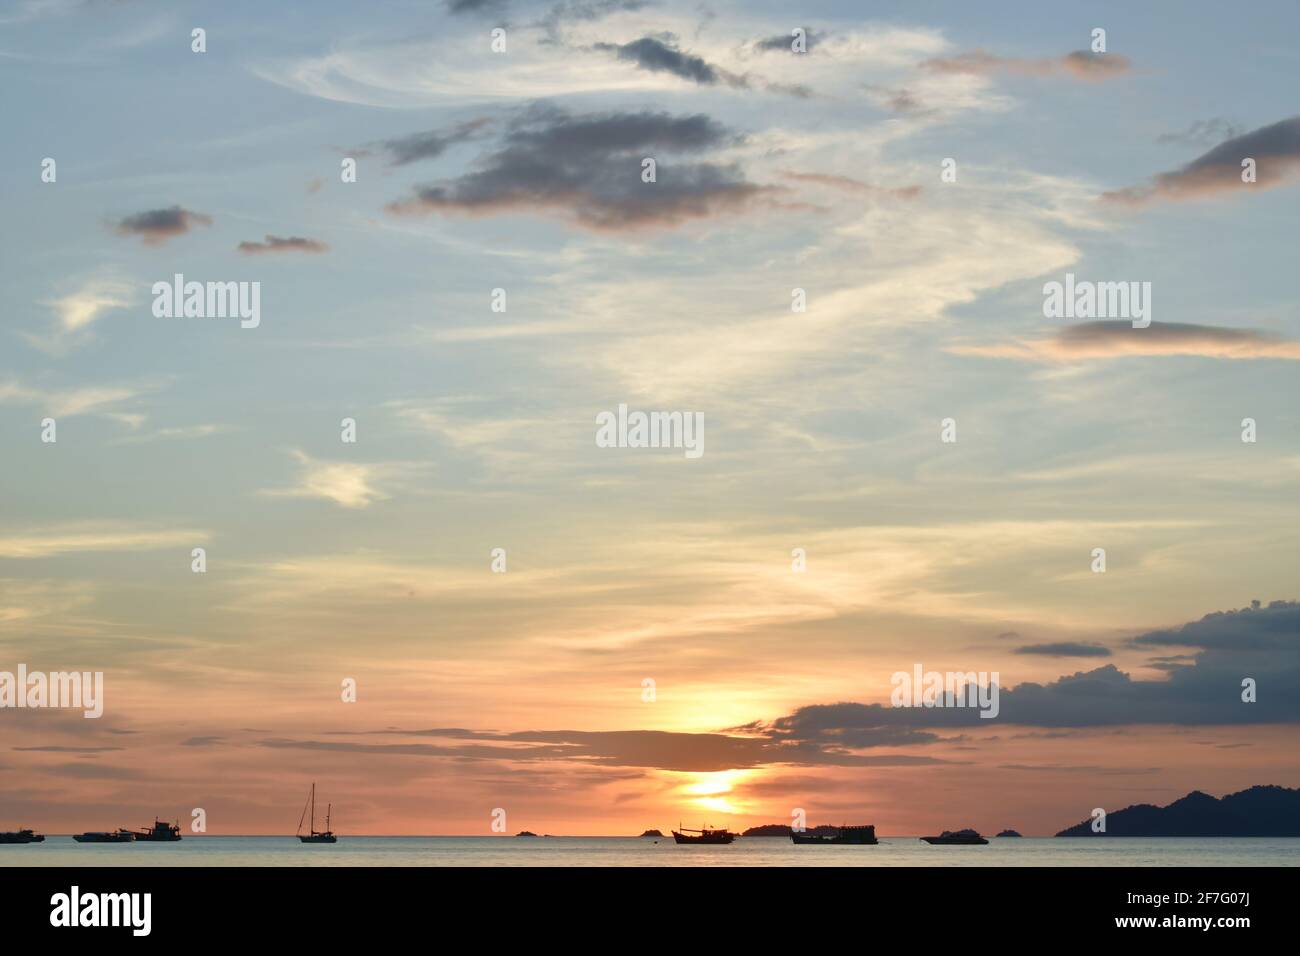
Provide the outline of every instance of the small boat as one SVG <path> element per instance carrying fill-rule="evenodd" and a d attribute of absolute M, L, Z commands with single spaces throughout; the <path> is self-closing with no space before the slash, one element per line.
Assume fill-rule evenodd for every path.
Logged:
<path fill-rule="evenodd" d="M 802 845 L 876 845 L 878 841 L 875 834 L 874 825 L 856 825 L 852 826 L 841 826 L 836 834 L 791 833 L 792 843 Z"/>
<path fill-rule="evenodd" d="M 100 831 L 92 831 L 72 836 L 75 841 L 81 843 L 127 843 L 134 842 L 136 836 L 132 831 L 125 829 L 120 829 L 110 832 Z"/>
<path fill-rule="evenodd" d="M 934 845 L 986 845 L 989 841 L 973 829 L 963 829 L 958 831 L 944 831 L 938 836 L 921 837 L 924 842 Z"/>
<path fill-rule="evenodd" d="M 43 834 L 38 834 L 30 829 L 21 829 L 18 831 L 0 832 L 0 844 L 22 844 L 39 843 L 44 842 L 45 838 Z"/>
<path fill-rule="evenodd" d="M 137 842 L 173 842 L 182 840 L 179 824 L 171 825 L 156 819 L 154 825 L 150 828 L 133 831 Z"/>
<path fill-rule="evenodd" d="M 711 844 L 716 845 L 733 843 L 736 835 L 725 828 L 711 829 L 706 826 L 698 830 L 681 828 L 679 823 L 679 830 L 672 831 L 676 844 Z"/>
<path fill-rule="evenodd" d="M 313 782 L 309 799 L 310 813 L 309 833 L 305 835 L 301 833 L 302 821 L 308 817 L 308 806 L 304 807 L 303 814 L 300 818 L 297 835 L 301 842 L 317 844 L 332 844 L 337 842 L 337 838 L 330 828 L 330 819 L 332 804 L 327 804 L 327 812 L 326 827 L 324 831 L 315 831 L 314 826 L 314 807 L 315 786 Z"/>

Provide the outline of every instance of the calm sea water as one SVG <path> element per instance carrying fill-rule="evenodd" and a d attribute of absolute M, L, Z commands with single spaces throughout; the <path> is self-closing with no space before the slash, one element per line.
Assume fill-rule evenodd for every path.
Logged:
<path fill-rule="evenodd" d="M 1187 866 L 1300 865 L 1300 839 L 993 838 L 987 846 L 932 847 L 912 837 L 885 837 L 877 846 L 796 846 L 786 838 L 741 838 L 729 846 L 677 846 L 671 839 L 575 837 L 343 837 L 334 845 L 303 845 L 292 837 L 187 836 L 178 844 L 79 845 L 68 836 L 48 835 L 45 844 L 0 846 L 0 866 L 519 866 Z"/>

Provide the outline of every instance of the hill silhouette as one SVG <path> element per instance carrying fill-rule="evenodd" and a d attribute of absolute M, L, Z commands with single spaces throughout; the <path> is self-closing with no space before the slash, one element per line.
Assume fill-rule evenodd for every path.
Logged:
<path fill-rule="evenodd" d="M 1107 814 L 1105 833 L 1093 833 L 1091 820 L 1087 820 L 1059 832 L 1055 836 L 1205 837 L 1300 837 L 1300 790 L 1267 785 L 1254 787 L 1218 798 L 1200 791 L 1194 791 L 1164 807 L 1147 804 L 1138 804 Z"/>

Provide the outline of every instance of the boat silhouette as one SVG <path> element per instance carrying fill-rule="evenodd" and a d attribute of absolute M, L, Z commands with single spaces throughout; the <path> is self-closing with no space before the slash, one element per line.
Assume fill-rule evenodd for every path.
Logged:
<path fill-rule="evenodd" d="M 944 831 L 938 836 L 920 837 L 924 842 L 934 845 L 986 845 L 989 841 L 973 829 L 963 829 L 958 831 Z"/>
<path fill-rule="evenodd" d="M 840 826 L 836 834 L 820 834 L 791 832 L 791 839 L 794 844 L 805 845 L 876 845 L 878 841 L 875 834 L 874 825 L 855 825 L 851 826 Z"/>
<path fill-rule="evenodd" d="M 44 842 L 45 838 L 43 834 L 38 834 L 30 829 L 21 829 L 17 831 L 0 832 L 0 844 L 27 844 Z"/>
<path fill-rule="evenodd" d="M 136 842 L 175 842 L 182 839 L 179 824 L 172 825 L 156 819 L 152 827 L 133 831 Z"/>
<path fill-rule="evenodd" d="M 136 836 L 132 831 L 125 829 L 119 829 L 115 831 L 91 831 L 74 835 L 73 839 L 80 843 L 127 843 L 134 842 Z"/>
<path fill-rule="evenodd" d="M 716 845 L 732 843 L 736 835 L 725 828 L 714 829 L 708 828 L 706 823 L 701 829 L 695 830 L 682 827 L 679 822 L 679 829 L 672 831 L 676 844 L 711 844 Z"/>
<path fill-rule="evenodd" d="M 327 812 L 326 827 L 324 831 L 315 831 L 314 826 L 314 811 L 315 783 L 313 782 L 308 804 L 304 809 L 303 814 L 300 818 L 297 835 L 300 841 L 304 843 L 332 844 L 337 842 L 337 838 L 330 828 L 330 819 L 332 804 L 327 804 Z M 308 805 L 310 809 L 309 834 L 301 834 L 302 821 L 308 816 Z"/>

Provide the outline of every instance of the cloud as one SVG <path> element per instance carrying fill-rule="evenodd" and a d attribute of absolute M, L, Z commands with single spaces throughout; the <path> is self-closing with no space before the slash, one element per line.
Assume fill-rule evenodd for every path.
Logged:
<path fill-rule="evenodd" d="M 413 198 L 388 205 L 392 214 L 452 213 L 484 215 L 521 212 L 555 216 L 592 230 L 619 231 L 675 226 L 688 221 L 743 211 L 777 190 L 749 182 L 735 164 L 675 160 L 673 154 L 695 154 L 735 144 L 740 138 L 704 113 L 681 117 L 653 111 L 572 115 L 559 109 L 533 108 L 511 123 L 498 149 L 480 158 L 476 170 L 442 184 L 420 187 Z M 642 159 L 648 155 L 658 159 L 656 183 L 642 182 Z"/>
<path fill-rule="evenodd" d="M 1015 649 L 1014 653 L 1024 655 L 1038 655 L 1056 657 L 1106 657 L 1111 656 L 1111 650 L 1101 645 L 1078 642 L 1057 642 L 1023 646 Z"/>
<path fill-rule="evenodd" d="M 60 298 L 47 301 L 43 303 L 53 309 L 58 317 L 60 330 L 71 333 L 85 329 L 109 311 L 126 307 L 130 304 L 130 286 L 119 280 L 95 279 L 85 283 L 76 291 Z"/>
<path fill-rule="evenodd" d="M 192 529 L 163 530 L 134 528 L 122 523 L 98 523 L 94 524 L 68 524 L 10 532 L 0 536 L 0 558 L 23 559 L 43 558 L 66 553 L 164 550 L 173 548 L 186 550 L 209 539 L 208 532 Z"/>
<path fill-rule="evenodd" d="M 801 172 L 790 170 L 783 170 L 781 174 L 787 179 L 860 194 L 886 196 L 902 199 L 913 199 L 922 194 L 922 187 L 918 185 L 902 187 L 883 187 L 870 184 L 847 176 L 809 172 Z"/>
<path fill-rule="evenodd" d="M 777 51 L 793 53 L 794 36 L 790 34 L 780 34 L 755 41 L 753 45 L 755 50 L 764 51 Z M 805 29 L 805 53 L 812 53 L 816 42 L 822 38 L 822 34 L 816 33 L 810 29 Z"/>
<path fill-rule="evenodd" d="M 1294 180 L 1300 169 L 1300 115 L 1228 139 L 1178 170 L 1157 174 L 1150 183 L 1102 193 L 1101 200 L 1107 203 L 1137 207 L 1160 201 L 1182 201 L 1233 192 L 1272 188 Z M 1242 182 L 1243 163 L 1248 157 L 1256 162 L 1256 183 Z"/>
<path fill-rule="evenodd" d="M 451 14 L 458 14 L 503 11 L 508 5 L 508 0 L 446 0 L 446 8 Z"/>
<path fill-rule="evenodd" d="M 664 72 L 701 85 L 714 85 L 724 80 L 732 86 L 743 87 L 748 83 L 741 77 L 735 76 L 709 64 L 703 58 L 680 51 L 675 45 L 675 38 L 668 34 L 667 41 L 647 36 L 625 44 L 596 43 L 595 49 L 614 52 L 618 59 L 635 63 L 639 68 L 652 72 Z"/>
<path fill-rule="evenodd" d="M 185 234 L 195 225 L 210 226 L 213 220 L 210 216 L 188 210 L 177 205 L 169 208 L 150 210 L 125 217 L 116 224 L 115 231 L 121 236 L 140 236 L 145 245 L 155 246 L 160 245 L 179 235 Z"/>
<path fill-rule="evenodd" d="M 0 403 L 35 405 L 47 414 L 56 417 L 95 414 L 122 420 L 136 428 L 144 417 L 119 410 L 117 406 L 140 397 L 148 389 L 140 386 L 88 386 L 63 390 L 44 390 L 34 389 L 15 381 L 0 384 Z"/>
<path fill-rule="evenodd" d="M 1129 320 L 1101 320 L 1067 326 L 1046 337 L 998 344 L 952 346 L 947 350 L 956 354 L 1046 362 L 1065 362 L 1128 357 L 1189 356 L 1240 360 L 1253 359 L 1300 360 L 1300 343 L 1257 330 L 1190 324 L 1152 322 L 1148 328 L 1134 328 Z"/>
<path fill-rule="evenodd" d="M 1226 119 L 1216 117 L 1205 120 L 1196 120 L 1183 131 L 1165 133 L 1158 136 L 1156 142 L 1162 144 L 1171 144 L 1191 146 L 1211 146 L 1241 136 L 1244 130 Z"/>
<path fill-rule="evenodd" d="M 1000 73 L 1027 76 L 1047 76 L 1064 74 L 1086 81 L 1095 81 L 1109 79 L 1129 72 L 1132 64 L 1127 57 L 1117 54 L 1100 54 L 1087 51 L 1075 51 L 1056 58 L 1024 58 L 996 56 L 981 49 L 948 57 L 935 57 L 925 61 L 920 65 L 931 72 L 977 75 L 989 75 Z"/>
<path fill-rule="evenodd" d="M 264 242 L 244 241 L 240 242 L 237 249 L 244 254 L 251 255 L 286 252 L 299 252 L 317 254 L 327 252 L 330 246 L 317 240 L 299 237 L 290 237 L 284 238 L 266 234 Z"/>
<path fill-rule="evenodd" d="M 328 462 L 314 459 L 299 450 L 291 453 L 301 466 L 298 482 L 290 488 L 265 490 L 260 493 L 269 496 L 315 498 L 327 500 L 346 508 L 363 509 L 380 500 L 386 500 L 390 497 L 377 487 L 375 483 L 392 470 L 390 466 L 382 464 L 350 462 Z"/>
<path fill-rule="evenodd" d="M 830 748 L 777 742 L 765 738 L 721 733 L 693 733 L 641 730 L 589 732 L 567 730 L 500 733 L 453 728 L 403 731 L 392 729 L 364 733 L 368 735 L 443 738 L 447 743 L 369 743 L 281 739 L 261 740 L 263 747 L 469 760 L 572 761 L 612 767 L 637 767 L 679 772 L 707 772 L 752 768 L 776 763 L 806 766 L 881 766 L 930 765 L 947 763 L 939 758 L 901 754 L 855 755 L 839 747 Z"/>
<path fill-rule="evenodd" d="M 1300 678 L 1300 602 L 1276 601 L 1267 606 L 1213 614 L 1178 629 L 1153 631 L 1137 636 L 1130 642 L 1136 647 L 1177 645 L 1199 648 L 1191 663 L 1163 665 L 1164 680 L 1139 680 L 1111 665 L 1062 677 L 1045 685 L 1031 682 L 1000 690 L 1000 714 L 995 720 L 980 719 L 978 710 L 970 707 L 893 707 L 880 704 L 842 703 L 802 707 L 787 716 L 754 728 L 775 740 L 819 745 L 838 741 L 873 740 L 877 735 L 892 731 L 1010 724 L 1054 728 L 1154 724 L 1210 726 L 1300 722 L 1300 698 L 1293 694 L 1261 695 L 1255 704 L 1241 701 L 1242 678 L 1253 677 L 1260 686 L 1293 687 Z"/>
<path fill-rule="evenodd" d="M 391 166 L 401 166 L 420 160 L 438 158 L 454 145 L 480 138 L 485 130 L 490 127 L 492 121 L 484 117 L 460 123 L 448 130 L 432 130 L 384 140 L 379 145 L 388 152 Z"/>
<path fill-rule="evenodd" d="M 1152 631 L 1134 638 L 1131 643 L 1138 647 L 1192 647 L 1205 650 L 1242 651 L 1294 651 L 1297 646 L 1297 636 L 1300 632 L 1300 602 L 1273 601 L 1266 607 L 1255 605 L 1249 608 L 1212 613 L 1178 628 Z"/>

